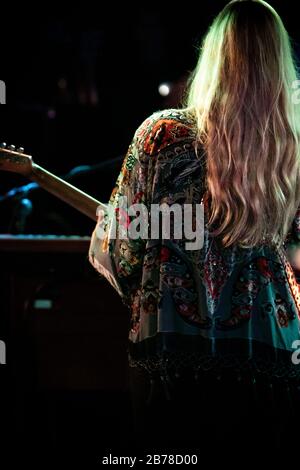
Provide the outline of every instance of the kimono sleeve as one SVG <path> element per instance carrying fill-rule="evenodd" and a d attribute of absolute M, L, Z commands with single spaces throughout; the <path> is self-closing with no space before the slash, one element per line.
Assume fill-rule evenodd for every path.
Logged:
<path fill-rule="evenodd" d="M 111 195 L 107 209 L 102 220 L 98 222 L 92 235 L 89 251 L 89 260 L 96 270 L 109 281 L 111 285 L 115 288 L 125 303 L 130 303 L 130 296 L 137 287 L 141 278 L 146 239 L 141 237 L 132 239 L 126 235 L 132 218 L 128 213 L 128 208 L 134 204 L 143 204 L 146 208 L 147 159 L 143 159 L 143 146 L 140 138 L 141 134 L 141 128 L 139 128 L 130 145 L 122 165 L 121 171 Z M 99 228 L 103 234 L 99 239 Z"/>

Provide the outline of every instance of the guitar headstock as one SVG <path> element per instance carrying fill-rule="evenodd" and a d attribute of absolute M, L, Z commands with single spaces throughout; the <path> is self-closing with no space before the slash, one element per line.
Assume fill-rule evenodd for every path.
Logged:
<path fill-rule="evenodd" d="M 32 170 L 32 166 L 33 164 L 31 156 L 24 153 L 24 149 L 21 147 L 16 149 L 14 145 L 7 146 L 5 143 L 0 143 L 0 170 L 8 171 L 17 173 L 21 174 L 25 176 L 29 176 Z"/>

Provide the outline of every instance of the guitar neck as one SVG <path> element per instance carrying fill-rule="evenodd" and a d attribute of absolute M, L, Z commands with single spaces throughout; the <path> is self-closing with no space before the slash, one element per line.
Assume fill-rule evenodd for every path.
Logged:
<path fill-rule="evenodd" d="M 97 217 L 96 213 L 99 206 L 105 209 L 106 205 L 93 198 L 77 188 L 65 181 L 49 172 L 40 166 L 33 163 L 31 172 L 29 178 L 39 184 L 43 188 L 55 196 L 62 200 L 90 218 L 95 221 L 97 221 Z"/>

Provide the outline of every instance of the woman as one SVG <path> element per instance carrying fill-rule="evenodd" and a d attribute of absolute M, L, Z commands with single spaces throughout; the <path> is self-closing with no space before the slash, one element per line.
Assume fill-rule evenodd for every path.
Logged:
<path fill-rule="evenodd" d="M 289 443 L 293 437 L 291 427 L 296 417 L 300 371 L 297 358 L 300 320 L 300 289 L 287 254 L 300 237 L 300 186 L 299 107 L 293 101 L 294 84 L 297 78 L 288 35 L 277 13 L 265 1 L 231 1 L 214 21 L 205 38 L 197 67 L 190 83 L 187 107 L 156 112 L 139 127 L 130 146 L 109 203 L 116 210 L 100 217 L 91 241 L 90 260 L 94 267 L 112 283 L 132 312 L 128 347 L 136 431 L 135 442 L 146 449 L 195 448 L 202 452 L 217 446 L 227 448 L 247 445 L 254 439 L 260 451 Z M 172 237 L 144 238 L 113 236 L 114 230 L 127 228 L 134 218 L 118 206 L 125 195 L 128 205 L 143 203 L 149 212 L 153 204 L 191 204 L 194 209 L 202 201 L 204 205 L 204 240 L 201 249 L 186 249 L 187 238 Z M 105 230 L 100 238 L 97 227 Z"/>

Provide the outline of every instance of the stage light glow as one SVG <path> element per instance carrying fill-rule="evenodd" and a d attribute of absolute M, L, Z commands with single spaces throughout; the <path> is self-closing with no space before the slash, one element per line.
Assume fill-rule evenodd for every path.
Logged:
<path fill-rule="evenodd" d="M 158 91 L 160 95 L 166 97 L 164 96 L 168 96 L 170 93 L 170 85 L 166 83 L 161 83 L 158 88 Z"/>
<path fill-rule="evenodd" d="M 47 117 L 50 119 L 55 119 L 56 115 L 56 113 L 55 109 L 48 109 L 47 113 Z"/>

